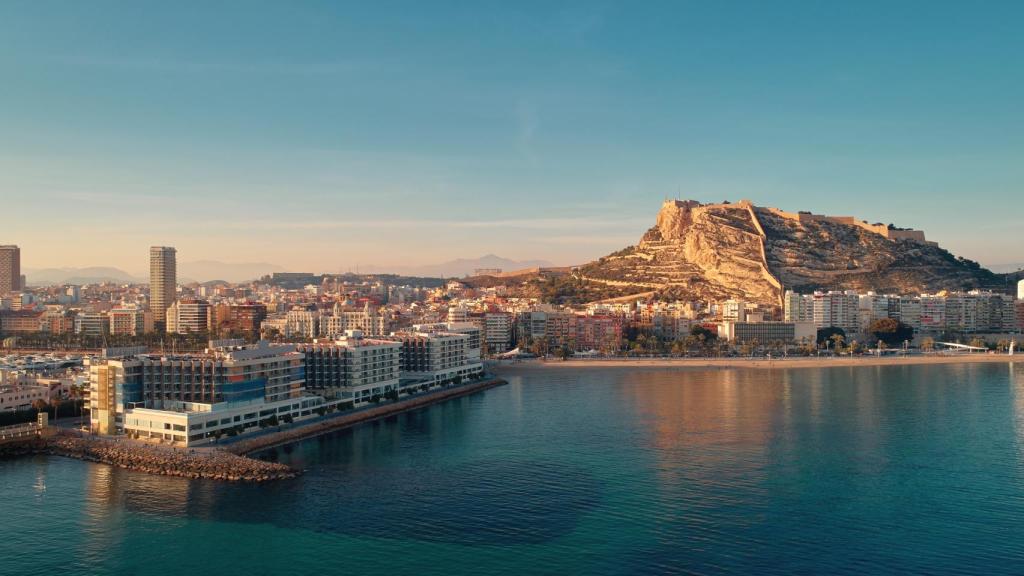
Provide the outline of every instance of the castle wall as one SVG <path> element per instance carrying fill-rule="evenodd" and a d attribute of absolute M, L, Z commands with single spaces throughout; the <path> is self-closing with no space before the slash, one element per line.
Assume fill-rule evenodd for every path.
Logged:
<path fill-rule="evenodd" d="M 919 230 L 894 230 L 883 224 L 873 225 L 850 216 L 831 216 L 814 214 L 806 212 L 789 212 L 769 207 L 766 210 L 778 217 L 803 224 L 818 222 L 829 222 L 847 225 L 852 225 L 892 240 L 910 240 L 924 243 L 928 243 L 924 232 Z"/>

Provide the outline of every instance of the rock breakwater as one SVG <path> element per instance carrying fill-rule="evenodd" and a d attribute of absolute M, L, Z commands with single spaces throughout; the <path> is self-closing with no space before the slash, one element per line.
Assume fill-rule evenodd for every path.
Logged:
<path fill-rule="evenodd" d="M 160 475 L 242 482 L 263 482 L 291 478 L 298 476 L 298 471 L 282 464 L 261 461 L 236 455 L 217 449 L 206 448 L 192 449 L 152 445 L 126 440 L 113 440 L 91 437 L 59 436 L 51 439 L 37 452 L 41 452 L 121 467 L 126 469 Z"/>

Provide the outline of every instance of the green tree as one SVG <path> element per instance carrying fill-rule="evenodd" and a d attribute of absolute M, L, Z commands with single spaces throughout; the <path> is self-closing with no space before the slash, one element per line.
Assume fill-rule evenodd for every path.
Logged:
<path fill-rule="evenodd" d="M 840 353 L 843 349 L 845 342 L 845 334 L 834 333 L 830 338 L 833 348 L 836 353 Z"/>
<path fill-rule="evenodd" d="M 898 320 L 891 318 L 881 318 L 873 321 L 869 326 L 867 331 L 874 339 L 882 341 L 891 347 L 897 347 L 902 345 L 905 341 L 909 341 L 913 339 L 914 333 L 913 327 Z"/>
<path fill-rule="evenodd" d="M 833 337 L 838 334 L 842 336 L 845 340 L 846 333 L 842 328 L 836 327 L 828 327 L 824 328 L 817 329 L 816 341 L 819 346 L 824 346 L 833 342 Z"/>

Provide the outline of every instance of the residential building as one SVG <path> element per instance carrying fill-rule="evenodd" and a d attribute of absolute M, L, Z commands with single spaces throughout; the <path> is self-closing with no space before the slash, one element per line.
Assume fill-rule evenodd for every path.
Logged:
<path fill-rule="evenodd" d="M 813 296 L 813 320 L 817 328 L 837 327 L 842 329 L 848 334 L 855 334 L 860 330 L 859 315 L 859 295 L 855 292 L 849 291 L 845 292 L 831 291 L 826 293 L 817 291 Z"/>
<path fill-rule="evenodd" d="M 44 312 L 40 319 L 40 330 L 52 334 L 69 334 L 75 331 L 75 316 L 72 312 L 62 309 L 49 309 Z"/>
<path fill-rule="evenodd" d="M 721 316 L 724 321 L 743 322 L 746 320 L 746 302 L 730 299 L 721 304 Z"/>
<path fill-rule="evenodd" d="M 516 339 L 517 345 L 523 345 L 528 342 L 544 338 L 546 333 L 547 313 L 543 311 L 526 311 L 518 314 L 516 321 Z"/>
<path fill-rule="evenodd" d="M 50 397 L 50 389 L 48 386 L 20 385 L 6 386 L 0 386 L 0 412 L 4 411 L 27 410 L 32 408 L 34 402 L 39 401 L 47 402 Z"/>
<path fill-rule="evenodd" d="M 305 339 L 309 339 L 316 338 L 319 333 L 319 313 L 314 310 L 310 310 L 302 308 L 294 308 L 287 312 L 285 317 L 286 321 L 284 335 L 290 337 L 297 337 Z"/>
<path fill-rule="evenodd" d="M 166 329 L 167 311 L 176 298 L 177 279 L 176 272 L 176 249 L 172 247 L 155 246 L 150 248 L 150 282 L 149 286 L 150 294 L 150 310 L 153 314 L 154 322 L 160 326 Z"/>
<path fill-rule="evenodd" d="M 103 312 L 79 312 L 74 318 L 75 333 L 88 336 L 103 336 L 110 333 L 110 322 L 107 313 Z"/>
<path fill-rule="evenodd" d="M 508 351 L 512 342 L 512 332 L 513 323 L 511 314 L 503 312 L 488 312 L 484 314 L 484 333 L 483 340 L 488 354 L 499 354 Z"/>
<path fill-rule="evenodd" d="M 188 334 L 192 333 L 207 332 L 209 328 L 210 318 L 210 305 L 206 300 L 191 298 L 184 298 L 173 303 L 167 310 L 166 327 L 168 333 Z"/>
<path fill-rule="evenodd" d="M 892 298 L 872 292 L 867 293 L 859 295 L 858 300 L 858 312 L 859 332 L 866 333 L 868 328 L 874 321 L 890 317 L 890 300 L 894 309 L 897 307 L 899 302 L 898 298 Z"/>
<path fill-rule="evenodd" d="M 618 351 L 622 344 L 622 318 L 618 316 L 600 316 L 578 315 L 574 318 L 576 336 L 574 342 L 575 346 L 569 349 L 577 352 L 581 352 L 594 350 L 607 353 L 613 353 Z"/>
<path fill-rule="evenodd" d="M 367 302 L 360 310 L 346 309 L 339 304 L 335 305 L 331 315 L 320 317 L 319 330 L 320 335 L 329 338 L 337 338 L 349 331 L 357 330 L 370 337 L 381 337 L 390 333 L 391 329 L 390 318 L 378 308 Z"/>
<path fill-rule="evenodd" d="M 213 317 L 212 326 L 213 330 L 222 335 L 234 332 L 247 334 L 252 337 L 258 336 L 262 322 L 267 318 L 267 308 L 265 304 L 252 302 L 247 302 L 240 304 L 223 304 L 215 306 L 212 310 Z"/>
<path fill-rule="evenodd" d="M 482 373 L 483 368 L 479 360 L 471 360 L 467 351 L 470 337 L 468 335 L 449 332 L 428 332 L 404 331 L 392 334 L 389 339 L 401 343 L 401 379 L 407 381 L 440 384 L 456 378 L 468 378 Z"/>
<path fill-rule="evenodd" d="M 6 334 L 27 333 L 40 332 L 43 312 L 32 310 L 11 310 L 9 311 L 0 312 L 0 333 Z"/>
<path fill-rule="evenodd" d="M 792 291 L 786 291 L 784 298 L 784 321 L 791 322 L 814 322 L 814 296 L 799 294 Z"/>
<path fill-rule="evenodd" d="M 0 295 L 2 295 L 24 289 L 21 281 L 20 254 L 20 248 L 15 245 L 0 245 Z"/>
<path fill-rule="evenodd" d="M 107 314 L 109 321 L 109 330 L 111 335 L 126 335 L 137 336 L 153 331 L 153 317 L 152 313 L 135 306 L 126 306 L 112 309 Z"/>

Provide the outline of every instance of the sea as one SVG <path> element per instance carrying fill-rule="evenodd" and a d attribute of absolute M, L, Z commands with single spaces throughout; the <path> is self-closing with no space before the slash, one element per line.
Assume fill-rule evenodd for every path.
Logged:
<path fill-rule="evenodd" d="M 162 477 L 57 457 L 38 456 L 0 462 L 0 575 L 369 575 L 540 574 L 563 575 L 718 574 L 1024 574 L 1024 363 L 787 369 L 581 368 L 503 368 L 507 385 L 269 451 L 258 456 L 304 469 L 297 479 L 257 485 Z"/>

